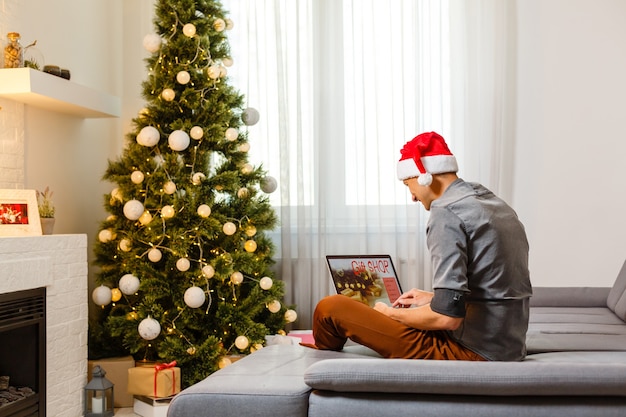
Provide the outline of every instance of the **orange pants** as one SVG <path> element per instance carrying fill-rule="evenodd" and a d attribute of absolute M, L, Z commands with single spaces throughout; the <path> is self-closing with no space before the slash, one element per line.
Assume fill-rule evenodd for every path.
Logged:
<path fill-rule="evenodd" d="M 465 360 L 478 361 L 486 360 L 479 355 L 457 343 L 444 330 L 428 331 L 412 328 L 392 319 L 364 304 L 342 295 L 335 295 L 323 298 L 316 307 L 313 322 L 313 334 L 315 345 L 304 345 L 323 350 L 341 350 L 348 338 L 375 351 L 385 358 Z"/>

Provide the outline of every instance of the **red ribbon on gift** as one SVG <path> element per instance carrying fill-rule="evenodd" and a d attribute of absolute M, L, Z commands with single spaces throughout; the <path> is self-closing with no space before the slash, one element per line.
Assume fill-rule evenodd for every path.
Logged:
<path fill-rule="evenodd" d="M 172 362 L 165 364 L 159 364 L 155 365 L 154 386 L 153 392 L 155 397 L 157 396 L 157 376 L 158 372 L 175 367 L 177 363 L 176 361 L 172 361 Z M 174 393 L 176 389 L 176 378 L 175 373 L 172 369 L 172 393 Z"/>

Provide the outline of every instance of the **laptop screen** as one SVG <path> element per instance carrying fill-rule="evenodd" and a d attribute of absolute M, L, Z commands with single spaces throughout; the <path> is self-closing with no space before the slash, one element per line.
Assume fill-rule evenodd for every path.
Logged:
<path fill-rule="evenodd" d="M 337 292 L 371 306 L 380 301 L 390 305 L 403 293 L 390 255 L 328 255 L 326 257 L 330 274 Z"/>

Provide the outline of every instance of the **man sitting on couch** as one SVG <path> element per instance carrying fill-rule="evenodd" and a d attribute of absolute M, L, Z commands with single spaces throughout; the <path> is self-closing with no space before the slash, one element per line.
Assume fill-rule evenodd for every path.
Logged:
<path fill-rule="evenodd" d="M 528 243 L 524 228 L 513 209 L 480 184 L 465 182 L 457 176 L 458 166 L 443 137 L 434 132 L 419 134 L 403 147 L 397 169 L 399 179 L 407 186 L 414 202 L 420 202 L 430 214 L 427 227 L 427 242 L 434 272 L 432 292 L 413 289 L 401 295 L 392 307 L 379 303 L 373 308 L 342 295 L 325 296 L 316 306 L 313 321 L 314 348 L 326 350 L 341 350 L 348 338 L 372 349 L 387 358 L 520 361 L 526 354 L 525 342 L 529 315 L 529 299 L 532 293 L 528 268 Z"/>

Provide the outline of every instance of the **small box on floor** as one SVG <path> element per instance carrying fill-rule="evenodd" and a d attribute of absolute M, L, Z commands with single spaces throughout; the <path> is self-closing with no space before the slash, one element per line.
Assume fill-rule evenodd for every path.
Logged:
<path fill-rule="evenodd" d="M 143 417 L 166 417 L 170 402 L 173 397 L 159 398 L 144 396 L 134 396 L 133 411 L 136 414 Z"/>
<path fill-rule="evenodd" d="M 167 364 L 157 364 L 154 366 L 140 366 L 128 369 L 128 393 L 136 396 L 140 396 L 160 398 L 167 398 L 180 392 L 181 381 L 180 368 L 176 367 L 174 362 Z"/>
<path fill-rule="evenodd" d="M 128 369 L 135 367 L 135 361 L 132 356 L 126 356 L 124 357 L 118 357 L 93 360 L 88 360 L 88 380 L 91 380 L 92 370 L 98 364 L 106 373 L 105 377 L 114 384 L 114 406 L 120 408 L 131 407 L 133 404 L 133 396 L 127 392 L 128 378 Z"/>

